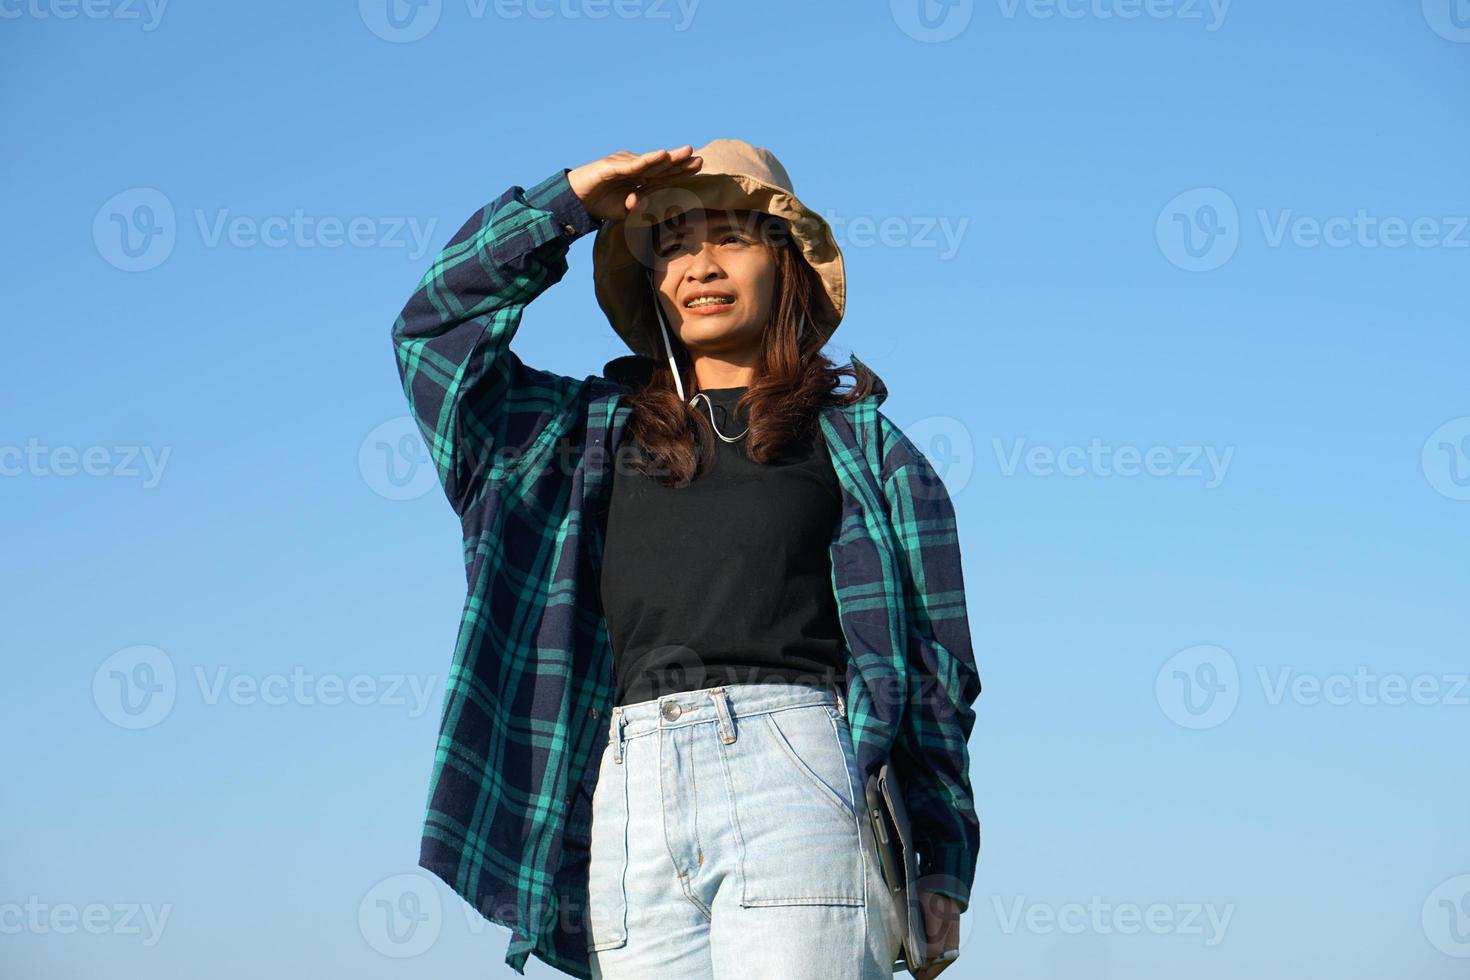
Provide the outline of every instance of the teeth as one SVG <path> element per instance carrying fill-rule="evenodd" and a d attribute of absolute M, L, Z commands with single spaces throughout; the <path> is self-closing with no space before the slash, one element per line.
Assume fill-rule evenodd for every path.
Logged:
<path fill-rule="evenodd" d="M 685 305 L 689 308 L 713 305 L 726 305 L 733 301 L 718 297 L 701 297 L 691 301 Z"/>

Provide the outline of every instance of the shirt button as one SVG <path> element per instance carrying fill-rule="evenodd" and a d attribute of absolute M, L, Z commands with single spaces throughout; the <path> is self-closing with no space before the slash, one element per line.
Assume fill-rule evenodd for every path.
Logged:
<path fill-rule="evenodd" d="M 598 709 L 594 708 L 589 709 L 589 716 L 594 719 L 598 717 L 599 713 Z"/>
<path fill-rule="evenodd" d="M 681 714 L 681 709 L 678 703 L 673 701 L 667 701 L 662 708 L 662 713 L 665 718 L 669 720 L 675 719 Z"/>
<path fill-rule="evenodd" d="M 575 228 L 571 223 L 567 223 L 562 226 L 565 233 L 571 234 L 575 232 Z"/>

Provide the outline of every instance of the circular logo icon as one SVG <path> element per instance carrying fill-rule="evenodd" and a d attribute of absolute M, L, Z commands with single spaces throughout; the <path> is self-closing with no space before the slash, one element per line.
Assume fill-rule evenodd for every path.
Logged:
<path fill-rule="evenodd" d="M 177 232 L 174 208 L 166 195 L 154 188 L 134 188 L 117 193 L 100 207 L 94 218 L 93 231 L 94 244 L 100 256 L 113 267 L 126 272 L 148 271 L 161 265 L 170 255 L 175 245 Z"/>
<path fill-rule="evenodd" d="M 1421 922 L 1426 937 L 1436 949 L 1447 956 L 1464 959 L 1470 957 L 1470 875 L 1460 875 L 1444 882 L 1427 897 L 1421 910 Z"/>
<path fill-rule="evenodd" d="M 973 0 L 890 0 L 891 14 L 897 26 L 909 37 L 925 43 L 937 43 L 953 39 L 966 29 L 972 18 L 974 9 Z"/>
<path fill-rule="evenodd" d="M 373 34 L 386 41 L 393 43 L 410 43 L 421 39 L 429 34 L 438 24 L 442 8 L 442 0 L 359 0 L 359 11 L 362 21 Z"/>
<path fill-rule="evenodd" d="M 115 652 L 102 662 L 94 674 L 92 686 L 94 702 L 105 719 L 121 728 L 137 730 L 153 727 L 166 719 L 174 706 L 177 690 L 174 664 L 162 649 L 148 645 L 136 645 Z"/>
<path fill-rule="evenodd" d="M 1470 415 L 1448 421 L 1433 432 L 1425 442 L 1421 455 L 1421 464 L 1424 475 L 1432 487 L 1443 496 L 1455 500 L 1470 500 Z"/>
<path fill-rule="evenodd" d="M 358 463 L 360 472 L 365 482 L 373 492 L 389 500 L 407 500 L 420 498 L 438 485 L 438 474 L 417 426 L 411 416 L 400 416 L 380 424 L 365 437 L 359 448 Z"/>
<path fill-rule="evenodd" d="M 1425 18 L 1435 33 L 1448 40 L 1458 43 L 1470 43 L 1470 0 L 1422 0 L 1422 7 Z"/>
<path fill-rule="evenodd" d="M 673 643 L 657 646 L 641 658 L 642 667 L 626 673 L 626 683 L 633 688 L 642 689 L 663 687 L 679 691 L 698 690 L 715 684 L 708 659 L 696 649 L 687 645 Z"/>
<path fill-rule="evenodd" d="M 1178 652 L 1161 667 L 1156 678 L 1156 699 L 1165 716 L 1181 727 L 1198 730 L 1213 728 L 1223 724 L 1233 714 L 1239 699 L 1239 675 L 1235 660 L 1224 648 L 1212 645 L 1198 645 Z"/>
<path fill-rule="evenodd" d="M 645 195 L 641 195 L 632 213 L 621 224 L 620 228 L 628 254 L 651 275 L 657 263 L 652 247 L 651 232 L 653 227 L 684 213 L 704 211 L 706 203 L 693 189 L 675 184 L 656 188 Z"/>
<path fill-rule="evenodd" d="M 919 419 L 903 427 L 904 435 L 922 452 L 943 485 L 935 491 L 944 490 L 952 497 L 962 491 L 971 480 L 975 467 L 975 448 L 969 429 L 960 419 L 943 415 L 934 415 Z"/>
<path fill-rule="evenodd" d="M 401 959 L 421 955 L 437 941 L 442 925 L 442 902 L 432 882 L 422 874 L 405 873 L 390 877 L 373 886 L 364 896 L 359 905 L 358 917 L 361 934 L 373 949 L 384 956 Z"/>
<path fill-rule="evenodd" d="M 1230 196 L 1218 188 L 1199 188 L 1177 195 L 1161 211 L 1156 222 L 1156 239 L 1161 252 L 1173 264 L 1184 271 L 1203 272 L 1219 268 L 1232 258 L 1238 247 L 1241 233 L 1238 209 Z"/>

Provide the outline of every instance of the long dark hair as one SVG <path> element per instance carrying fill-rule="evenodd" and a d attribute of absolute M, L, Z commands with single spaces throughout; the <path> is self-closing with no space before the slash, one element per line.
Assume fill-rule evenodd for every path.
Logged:
<path fill-rule="evenodd" d="M 815 437 L 819 414 L 826 406 L 855 402 L 872 392 L 873 374 L 861 364 L 836 365 L 821 350 L 826 331 L 816 300 L 824 285 L 802 256 L 783 218 L 756 211 L 760 239 L 775 252 L 776 276 L 771 318 L 763 336 L 759 364 L 754 378 L 736 406 L 736 414 L 747 409 L 749 430 L 745 438 L 747 456 L 758 463 L 774 463 Z M 696 408 L 680 401 L 666 356 L 659 358 L 648 381 L 629 394 L 630 415 L 627 465 L 672 487 L 687 484 L 705 470 L 714 448 L 716 435 L 702 404 Z M 653 289 L 646 290 L 637 320 L 646 338 L 645 348 L 663 351 Z M 694 377 L 689 352 L 671 328 L 670 339 L 687 393 Z M 846 392 L 836 392 L 843 375 L 851 375 L 855 382 Z M 797 334 L 803 313 L 807 327 L 799 340 Z"/>

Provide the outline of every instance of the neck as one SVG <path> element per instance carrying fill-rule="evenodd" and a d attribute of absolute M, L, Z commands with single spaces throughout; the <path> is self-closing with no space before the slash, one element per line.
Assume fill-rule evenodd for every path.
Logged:
<path fill-rule="evenodd" d="M 699 389 L 743 387 L 752 384 L 755 378 L 759 352 L 753 351 L 736 355 L 729 354 L 713 355 L 696 355 L 693 360 L 693 369 Z"/>

